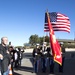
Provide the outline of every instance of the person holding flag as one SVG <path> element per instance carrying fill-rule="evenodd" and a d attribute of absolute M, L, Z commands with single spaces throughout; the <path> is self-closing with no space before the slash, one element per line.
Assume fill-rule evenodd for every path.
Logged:
<path fill-rule="evenodd" d="M 50 36 L 50 43 L 52 50 L 53 57 L 54 61 L 56 61 L 59 65 L 59 72 L 63 72 L 64 58 L 63 50 L 65 53 L 65 48 L 64 50 L 62 49 L 61 49 L 60 45 L 55 36 L 54 31 L 61 31 L 70 32 L 70 22 L 69 17 L 68 17 L 65 15 L 58 12 L 54 12 L 48 13 L 48 10 L 45 14 L 45 21 L 44 30 L 45 32 L 49 32 Z M 62 52 L 60 51 L 62 50 Z"/>
<path fill-rule="evenodd" d="M 62 65 L 59 65 L 59 72 L 62 73 L 63 73 L 64 64 L 65 56 L 65 47 L 63 46 L 64 45 L 60 43 L 61 48 L 62 60 Z"/>
<path fill-rule="evenodd" d="M 56 40 L 54 32 L 50 21 L 50 16 L 48 12 L 47 11 L 47 16 L 49 29 L 50 39 L 50 43 L 52 51 L 54 62 L 55 60 L 58 64 L 62 65 L 62 59 L 61 50 L 60 52 L 61 48 L 57 40 Z"/>
<path fill-rule="evenodd" d="M 42 55 L 42 60 L 41 58 L 42 62 L 42 72 L 46 72 L 47 64 L 47 55 L 46 57 L 47 53 L 47 42 L 43 42 Z"/>

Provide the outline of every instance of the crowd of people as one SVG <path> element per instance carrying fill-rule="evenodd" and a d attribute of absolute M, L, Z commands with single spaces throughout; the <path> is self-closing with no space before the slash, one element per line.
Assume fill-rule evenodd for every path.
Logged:
<path fill-rule="evenodd" d="M 49 68 L 49 72 L 53 74 L 54 72 L 54 65 L 55 61 L 54 63 L 52 52 L 51 47 L 47 47 L 46 42 L 44 42 L 43 46 L 41 46 L 38 44 L 37 43 L 35 48 L 34 48 L 32 53 L 34 62 L 34 72 L 37 73 L 38 73 L 40 69 L 42 72 L 46 72 L 47 71 L 47 67 L 49 67 L 48 70 Z M 60 43 L 60 45 L 62 49 L 61 48 L 62 52 L 61 50 L 62 58 L 62 65 L 58 65 L 59 71 L 61 73 L 63 73 L 63 68 L 64 64 L 65 54 L 64 55 L 65 51 L 65 49 Z M 41 65 L 41 66 L 40 67 L 40 65 Z"/>
<path fill-rule="evenodd" d="M 22 52 L 21 48 L 14 49 L 12 46 L 8 46 L 10 47 L 8 48 L 11 60 L 11 67 L 14 74 L 14 70 L 12 69 L 16 69 L 21 66 L 21 61 L 23 57 L 23 55 L 24 49 Z"/>
<path fill-rule="evenodd" d="M 3 37 L 1 38 L 0 51 L 0 71 L 1 75 L 9 75 L 9 71 L 11 67 L 12 69 L 12 75 L 13 75 L 14 71 L 14 69 L 20 67 L 21 65 L 21 61 L 23 57 L 23 52 L 25 51 L 20 49 L 22 48 L 17 48 L 17 49 L 12 46 L 8 46 L 7 44 L 8 42 L 8 38 L 7 37 Z"/>
<path fill-rule="evenodd" d="M 17 48 L 17 49 L 10 45 L 10 46 L 7 45 L 8 41 L 8 38 L 7 37 L 3 37 L 1 38 L 0 51 L 0 69 L 1 75 L 9 75 L 9 69 L 12 68 L 12 73 L 13 73 L 14 73 L 14 69 L 15 69 L 21 66 L 21 61 L 23 57 L 23 55 L 24 49 L 21 50 L 21 48 Z M 54 62 L 52 52 L 51 47 L 48 47 L 46 43 L 46 42 L 42 45 L 44 46 L 40 46 L 39 44 L 36 44 L 36 46 L 33 50 L 32 54 L 33 58 L 33 62 L 34 66 L 33 66 L 35 73 L 38 73 L 41 68 L 42 72 L 46 72 L 47 71 L 47 67 L 49 67 L 49 69 L 50 73 L 54 73 Z M 62 50 L 61 48 L 62 59 L 63 61 L 62 62 L 62 66 L 59 65 L 58 68 L 59 66 L 59 72 L 63 72 L 64 61 L 65 57 L 64 55 L 65 51 L 65 48 L 61 46 Z M 11 74 L 13 75 L 14 75 L 14 74 Z"/>

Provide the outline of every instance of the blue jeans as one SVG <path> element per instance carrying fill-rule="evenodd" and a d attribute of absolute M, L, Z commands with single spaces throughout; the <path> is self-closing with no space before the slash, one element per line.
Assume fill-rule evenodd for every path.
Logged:
<path fill-rule="evenodd" d="M 50 66 L 50 72 L 53 73 L 54 73 L 54 60 L 52 59 L 50 59 L 50 64 L 49 62 Z"/>
<path fill-rule="evenodd" d="M 40 59 L 36 60 L 36 61 L 34 65 L 34 71 L 37 73 L 39 71 L 39 67 Z"/>
<path fill-rule="evenodd" d="M 46 59 L 44 58 L 42 58 L 42 71 L 45 72 L 46 70 Z"/>
<path fill-rule="evenodd" d="M 4 75 L 9 75 L 9 70 L 7 70 L 7 71 L 2 74 Z"/>

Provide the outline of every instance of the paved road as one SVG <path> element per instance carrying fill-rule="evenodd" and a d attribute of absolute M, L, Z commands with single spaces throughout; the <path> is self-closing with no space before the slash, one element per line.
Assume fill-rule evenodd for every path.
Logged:
<path fill-rule="evenodd" d="M 47 71 L 46 73 L 42 73 L 40 69 L 40 72 L 36 74 L 36 73 L 33 72 L 33 65 L 32 60 L 31 53 L 26 53 L 25 52 L 24 57 L 22 60 L 22 66 L 16 70 L 15 69 L 15 74 L 13 75 L 75 75 L 75 57 L 71 57 L 67 58 L 66 56 L 64 67 L 64 73 L 63 74 L 59 73 L 58 72 L 58 65 L 59 64 L 55 63 L 54 74 L 50 74 L 48 70 Z"/>

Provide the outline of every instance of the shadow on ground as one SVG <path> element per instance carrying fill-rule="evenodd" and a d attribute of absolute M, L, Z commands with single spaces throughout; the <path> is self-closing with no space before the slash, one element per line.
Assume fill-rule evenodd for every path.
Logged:
<path fill-rule="evenodd" d="M 14 73 L 13 75 L 22 75 L 15 72 Z"/>
<path fill-rule="evenodd" d="M 55 63 L 54 68 L 54 74 L 50 74 L 49 71 L 49 67 L 46 72 L 47 73 L 42 73 L 41 68 L 39 68 L 39 73 L 34 74 L 37 75 L 75 75 L 75 57 L 74 56 L 72 57 L 68 57 L 68 54 L 65 59 L 64 66 L 64 72 L 63 73 L 59 73 L 58 70 L 58 65 L 59 64 Z M 19 70 L 29 72 L 34 73 L 34 71 L 33 67 L 23 66 L 20 67 L 16 70 Z M 26 58 L 29 59 L 29 60 L 32 64 L 33 66 L 33 60 L 31 54 L 27 54 L 25 55 L 24 53 L 24 59 Z M 16 75 L 21 75 L 19 74 L 13 74 Z M 27 55 L 27 56 L 26 57 L 26 55 Z M 24 62 L 25 62 L 26 61 L 24 61 Z M 40 65 L 40 67 L 41 67 L 41 66 Z"/>

